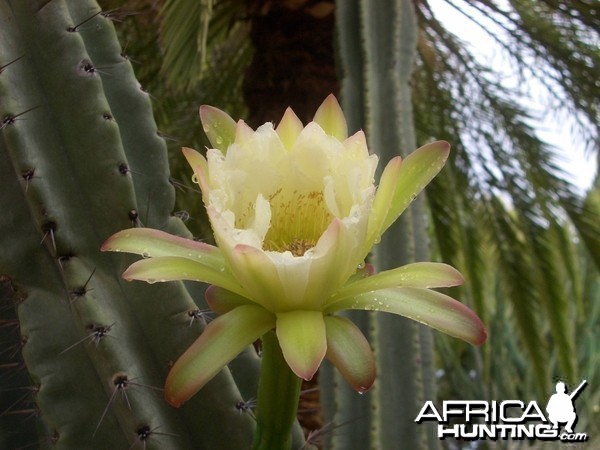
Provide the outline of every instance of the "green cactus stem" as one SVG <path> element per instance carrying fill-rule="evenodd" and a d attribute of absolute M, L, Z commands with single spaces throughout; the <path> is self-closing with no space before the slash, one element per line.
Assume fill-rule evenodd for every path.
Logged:
<path fill-rule="evenodd" d="M 169 367 L 203 330 L 203 321 L 194 319 L 193 312 L 203 308 L 201 285 L 189 290 L 179 282 L 152 285 L 123 281 L 120 275 L 133 259 L 121 254 L 100 253 L 101 242 L 116 231 L 134 226 L 148 226 L 191 237 L 179 219 L 172 216 L 175 192 L 170 182 L 165 143 L 157 133 L 148 94 L 140 88 L 128 60 L 122 56 L 111 19 L 92 0 L 0 0 L 0 211 L 0 271 L 24 292 L 25 299 L 17 306 L 23 357 L 33 385 L 36 408 L 47 428 L 38 440 L 56 448 L 184 448 L 188 449 L 249 448 L 255 426 L 254 419 L 235 406 L 256 391 L 257 357 L 247 357 L 236 374 L 245 391 L 243 397 L 228 369 L 221 372 L 201 393 L 178 411 L 164 402 L 161 390 Z"/>
<path fill-rule="evenodd" d="M 342 98 L 350 130 L 365 129 L 369 140 L 369 148 L 380 156 L 380 167 L 397 154 L 406 155 L 416 147 L 412 117 L 410 82 L 416 50 L 416 20 L 413 3 L 408 0 L 393 1 L 383 9 L 377 1 L 365 0 L 358 2 L 337 2 L 336 7 L 336 20 L 342 76 Z M 439 442 L 431 438 L 425 426 L 416 427 L 413 421 L 425 398 L 434 398 L 431 332 L 427 328 L 403 318 L 382 314 L 359 317 L 359 313 L 351 313 L 352 318 L 369 338 L 376 356 L 378 377 L 371 391 L 362 397 L 344 387 L 338 376 L 325 369 L 322 374 L 321 382 L 326 422 L 331 422 L 334 427 L 344 427 L 342 431 L 327 436 L 327 447 L 333 449 L 356 448 L 396 448 L 400 442 L 403 448 L 439 448 Z M 372 261 L 378 270 L 384 270 L 418 260 L 426 260 L 428 247 L 422 201 L 418 198 L 383 237 L 381 242 L 375 250 Z"/>

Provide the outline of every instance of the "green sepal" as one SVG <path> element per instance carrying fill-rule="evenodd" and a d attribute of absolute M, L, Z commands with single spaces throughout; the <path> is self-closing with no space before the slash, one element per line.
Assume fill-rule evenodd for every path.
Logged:
<path fill-rule="evenodd" d="M 486 340 L 487 332 L 482 322 L 474 312 L 465 305 L 446 295 L 429 289 L 413 288 L 406 288 L 384 289 L 359 295 L 341 300 L 331 304 L 327 307 L 326 312 L 330 313 L 347 309 L 379 311 L 397 314 L 414 320 L 475 345 L 480 345 Z"/>

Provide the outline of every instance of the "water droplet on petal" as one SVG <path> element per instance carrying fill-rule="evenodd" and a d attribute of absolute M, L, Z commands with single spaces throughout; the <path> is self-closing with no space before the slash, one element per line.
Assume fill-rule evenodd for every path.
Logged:
<path fill-rule="evenodd" d="M 194 173 L 191 178 L 191 179 L 193 183 L 197 184 L 199 183 L 197 175 Z"/>
<path fill-rule="evenodd" d="M 210 131 L 210 127 L 208 125 L 204 124 L 203 125 L 203 130 L 205 133 L 209 133 Z"/>
<path fill-rule="evenodd" d="M 225 268 L 224 267 L 220 267 L 219 271 L 220 269 L 220 272 L 224 272 L 225 270 Z"/>
<path fill-rule="evenodd" d="M 147 250 L 143 250 L 141 254 L 142 257 L 145 258 L 149 258 L 150 256 Z"/>
<path fill-rule="evenodd" d="M 216 143 L 217 145 L 221 145 L 223 142 L 223 138 L 221 136 L 217 136 L 216 139 Z"/>
<path fill-rule="evenodd" d="M 150 278 L 149 277 L 146 281 L 148 282 L 146 283 L 152 284 L 156 283 L 156 279 Z"/>

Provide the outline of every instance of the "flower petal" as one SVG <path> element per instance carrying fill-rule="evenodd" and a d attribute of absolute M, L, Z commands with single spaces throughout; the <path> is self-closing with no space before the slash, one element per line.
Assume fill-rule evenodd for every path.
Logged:
<path fill-rule="evenodd" d="M 285 112 L 279 124 L 276 129 L 276 131 L 285 147 L 288 151 L 291 149 L 296 140 L 303 128 L 303 124 L 291 108 L 288 107 Z"/>
<path fill-rule="evenodd" d="M 236 293 L 243 295 L 244 291 L 242 287 L 238 285 L 235 279 L 231 274 L 219 271 L 189 259 L 180 257 L 170 257 L 167 256 L 141 260 L 132 264 L 123 274 L 123 278 L 129 281 L 134 280 L 145 281 L 149 283 L 179 280 L 188 280 L 208 283 L 217 285 Z"/>
<path fill-rule="evenodd" d="M 235 274 L 235 276 L 254 301 L 264 306 L 267 310 L 276 312 L 287 307 L 286 298 L 277 269 L 271 259 L 261 250 L 248 245 L 237 245 L 230 254 L 232 269 Z"/>
<path fill-rule="evenodd" d="M 368 341 L 357 326 L 353 324 L 350 320 L 344 317 L 334 316 L 325 316 L 324 319 L 326 328 L 327 344 L 327 351 L 326 356 L 335 366 L 340 372 L 346 381 L 359 393 L 363 393 L 371 387 L 375 379 L 376 373 L 374 357 Z"/>
<path fill-rule="evenodd" d="M 230 274 L 230 270 L 219 248 L 208 244 L 177 236 L 158 230 L 146 228 L 133 228 L 120 231 L 108 238 L 101 247 L 102 251 L 124 252 L 138 254 L 144 257 L 176 256 L 189 259 L 206 266 Z"/>
<path fill-rule="evenodd" d="M 220 150 L 225 154 L 227 150 L 235 138 L 236 132 L 236 123 L 228 114 L 217 108 L 206 105 L 202 105 L 199 111 L 203 129 L 213 147 Z"/>
<path fill-rule="evenodd" d="M 205 298 L 211 310 L 220 315 L 224 314 L 240 306 L 248 304 L 256 304 L 251 300 L 233 292 L 215 285 L 210 285 L 205 292 Z"/>
<path fill-rule="evenodd" d="M 208 164 L 205 157 L 194 149 L 183 147 L 182 152 L 187 161 L 192 168 L 193 169 L 195 178 L 193 176 L 192 181 L 197 182 L 200 186 L 202 193 L 203 201 L 206 203 L 209 190 L 207 183 L 208 177 Z"/>
<path fill-rule="evenodd" d="M 255 133 L 255 132 L 250 126 L 245 123 L 245 121 L 240 119 L 236 124 L 235 137 L 235 143 L 243 145 L 251 141 Z M 269 123 L 268 125 L 271 129 L 273 125 Z"/>
<path fill-rule="evenodd" d="M 330 302 L 333 302 L 348 297 L 352 297 L 366 292 L 379 290 L 387 288 L 398 287 L 433 288 L 457 286 L 464 283 L 464 279 L 460 272 L 447 264 L 427 262 L 420 262 L 410 264 L 394 269 L 384 271 L 369 277 L 364 278 L 348 284 L 335 293 Z"/>
<path fill-rule="evenodd" d="M 449 153 L 450 145 L 444 141 L 437 141 L 423 146 L 416 150 L 405 158 L 400 168 L 400 172 L 397 176 L 398 180 L 391 204 L 383 223 L 379 235 L 383 233 L 398 217 L 409 205 L 431 180 L 437 175 L 444 165 Z"/>
<path fill-rule="evenodd" d="M 309 281 L 306 290 L 307 298 L 313 299 L 311 306 L 316 308 L 321 309 L 325 300 L 329 297 L 330 293 L 342 285 L 356 270 L 358 266 L 357 253 L 353 246 L 356 242 L 355 236 L 351 234 L 342 221 L 336 218 L 331 223 L 319 240 L 311 255 L 312 262 L 310 268 Z"/>
<path fill-rule="evenodd" d="M 182 152 L 190 166 L 196 171 L 196 168 L 200 168 L 202 172 L 206 173 L 207 169 L 207 162 L 205 157 L 199 152 L 193 149 L 186 147 L 182 147 Z"/>
<path fill-rule="evenodd" d="M 168 375 L 165 386 L 165 398 L 171 406 L 179 407 L 199 390 L 236 356 L 246 347 L 275 326 L 275 317 L 258 305 L 245 305 L 237 308 L 209 323 L 199 337 L 176 362 Z"/>
<path fill-rule="evenodd" d="M 393 313 L 407 317 L 475 345 L 481 345 L 486 339 L 487 335 L 485 327 L 477 315 L 465 305 L 446 295 L 428 289 L 412 288 L 385 289 L 367 293 L 341 300 L 331 304 L 326 308 L 325 313 L 329 313 L 346 309 L 374 310 Z"/>
<path fill-rule="evenodd" d="M 342 110 L 336 98 L 333 94 L 330 94 L 319 107 L 316 112 L 313 121 L 320 125 L 326 134 L 334 136 L 340 141 L 344 141 L 348 136 L 348 132 L 346 120 Z"/>
<path fill-rule="evenodd" d="M 277 314 L 276 332 L 285 360 L 296 375 L 306 380 L 312 379 L 325 355 L 327 348 L 326 332 L 323 314 L 319 311 L 295 310 Z"/>
<path fill-rule="evenodd" d="M 400 170 L 402 165 L 402 158 L 398 155 L 390 160 L 384 169 L 380 179 L 380 182 L 375 195 L 372 208 L 369 219 L 367 237 L 363 251 L 365 254 L 370 250 L 374 243 L 381 236 L 383 224 L 389 211 L 396 188 L 399 183 Z"/>

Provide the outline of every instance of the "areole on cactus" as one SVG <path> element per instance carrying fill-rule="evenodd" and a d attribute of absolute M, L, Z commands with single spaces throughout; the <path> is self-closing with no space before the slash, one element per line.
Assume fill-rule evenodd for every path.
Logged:
<path fill-rule="evenodd" d="M 477 316 L 461 302 L 431 289 L 463 284 L 461 273 L 446 264 L 419 262 L 376 274 L 364 260 L 382 234 L 441 169 L 448 157 L 449 145 L 441 140 L 425 145 L 404 159 L 394 157 L 385 168 L 377 188 L 374 181 L 378 156 L 369 154 L 364 133 L 360 131 L 348 138 L 345 118 L 334 95 L 327 98 L 316 113 L 313 121 L 304 127 L 290 108 L 276 128 L 269 122 L 254 130 L 215 108 L 204 106 L 199 109 L 204 128 L 214 148 L 208 149 L 206 158 L 193 149 L 182 149 L 194 172 L 194 179 L 198 182 L 218 246 L 213 246 L 150 229 L 137 228 L 120 231 L 107 240 L 101 250 L 137 253 L 146 258 L 132 264 L 123 275 L 126 279 L 147 281 L 194 280 L 212 284 L 205 295 L 210 306 L 219 315 L 174 365 L 166 381 L 165 398 L 176 407 L 190 398 L 243 349 L 273 328 L 287 364 L 298 377 L 311 380 L 324 358 L 329 359 L 353 388 L 362 393 L 371 387 L 375 378 L 375 365 L 370 346 L 359 329 L 349 320 L 334 314 L 345 309 L 377 310 L 402 315 L 479 346 L 486 338 L 486 330 Z"/>

